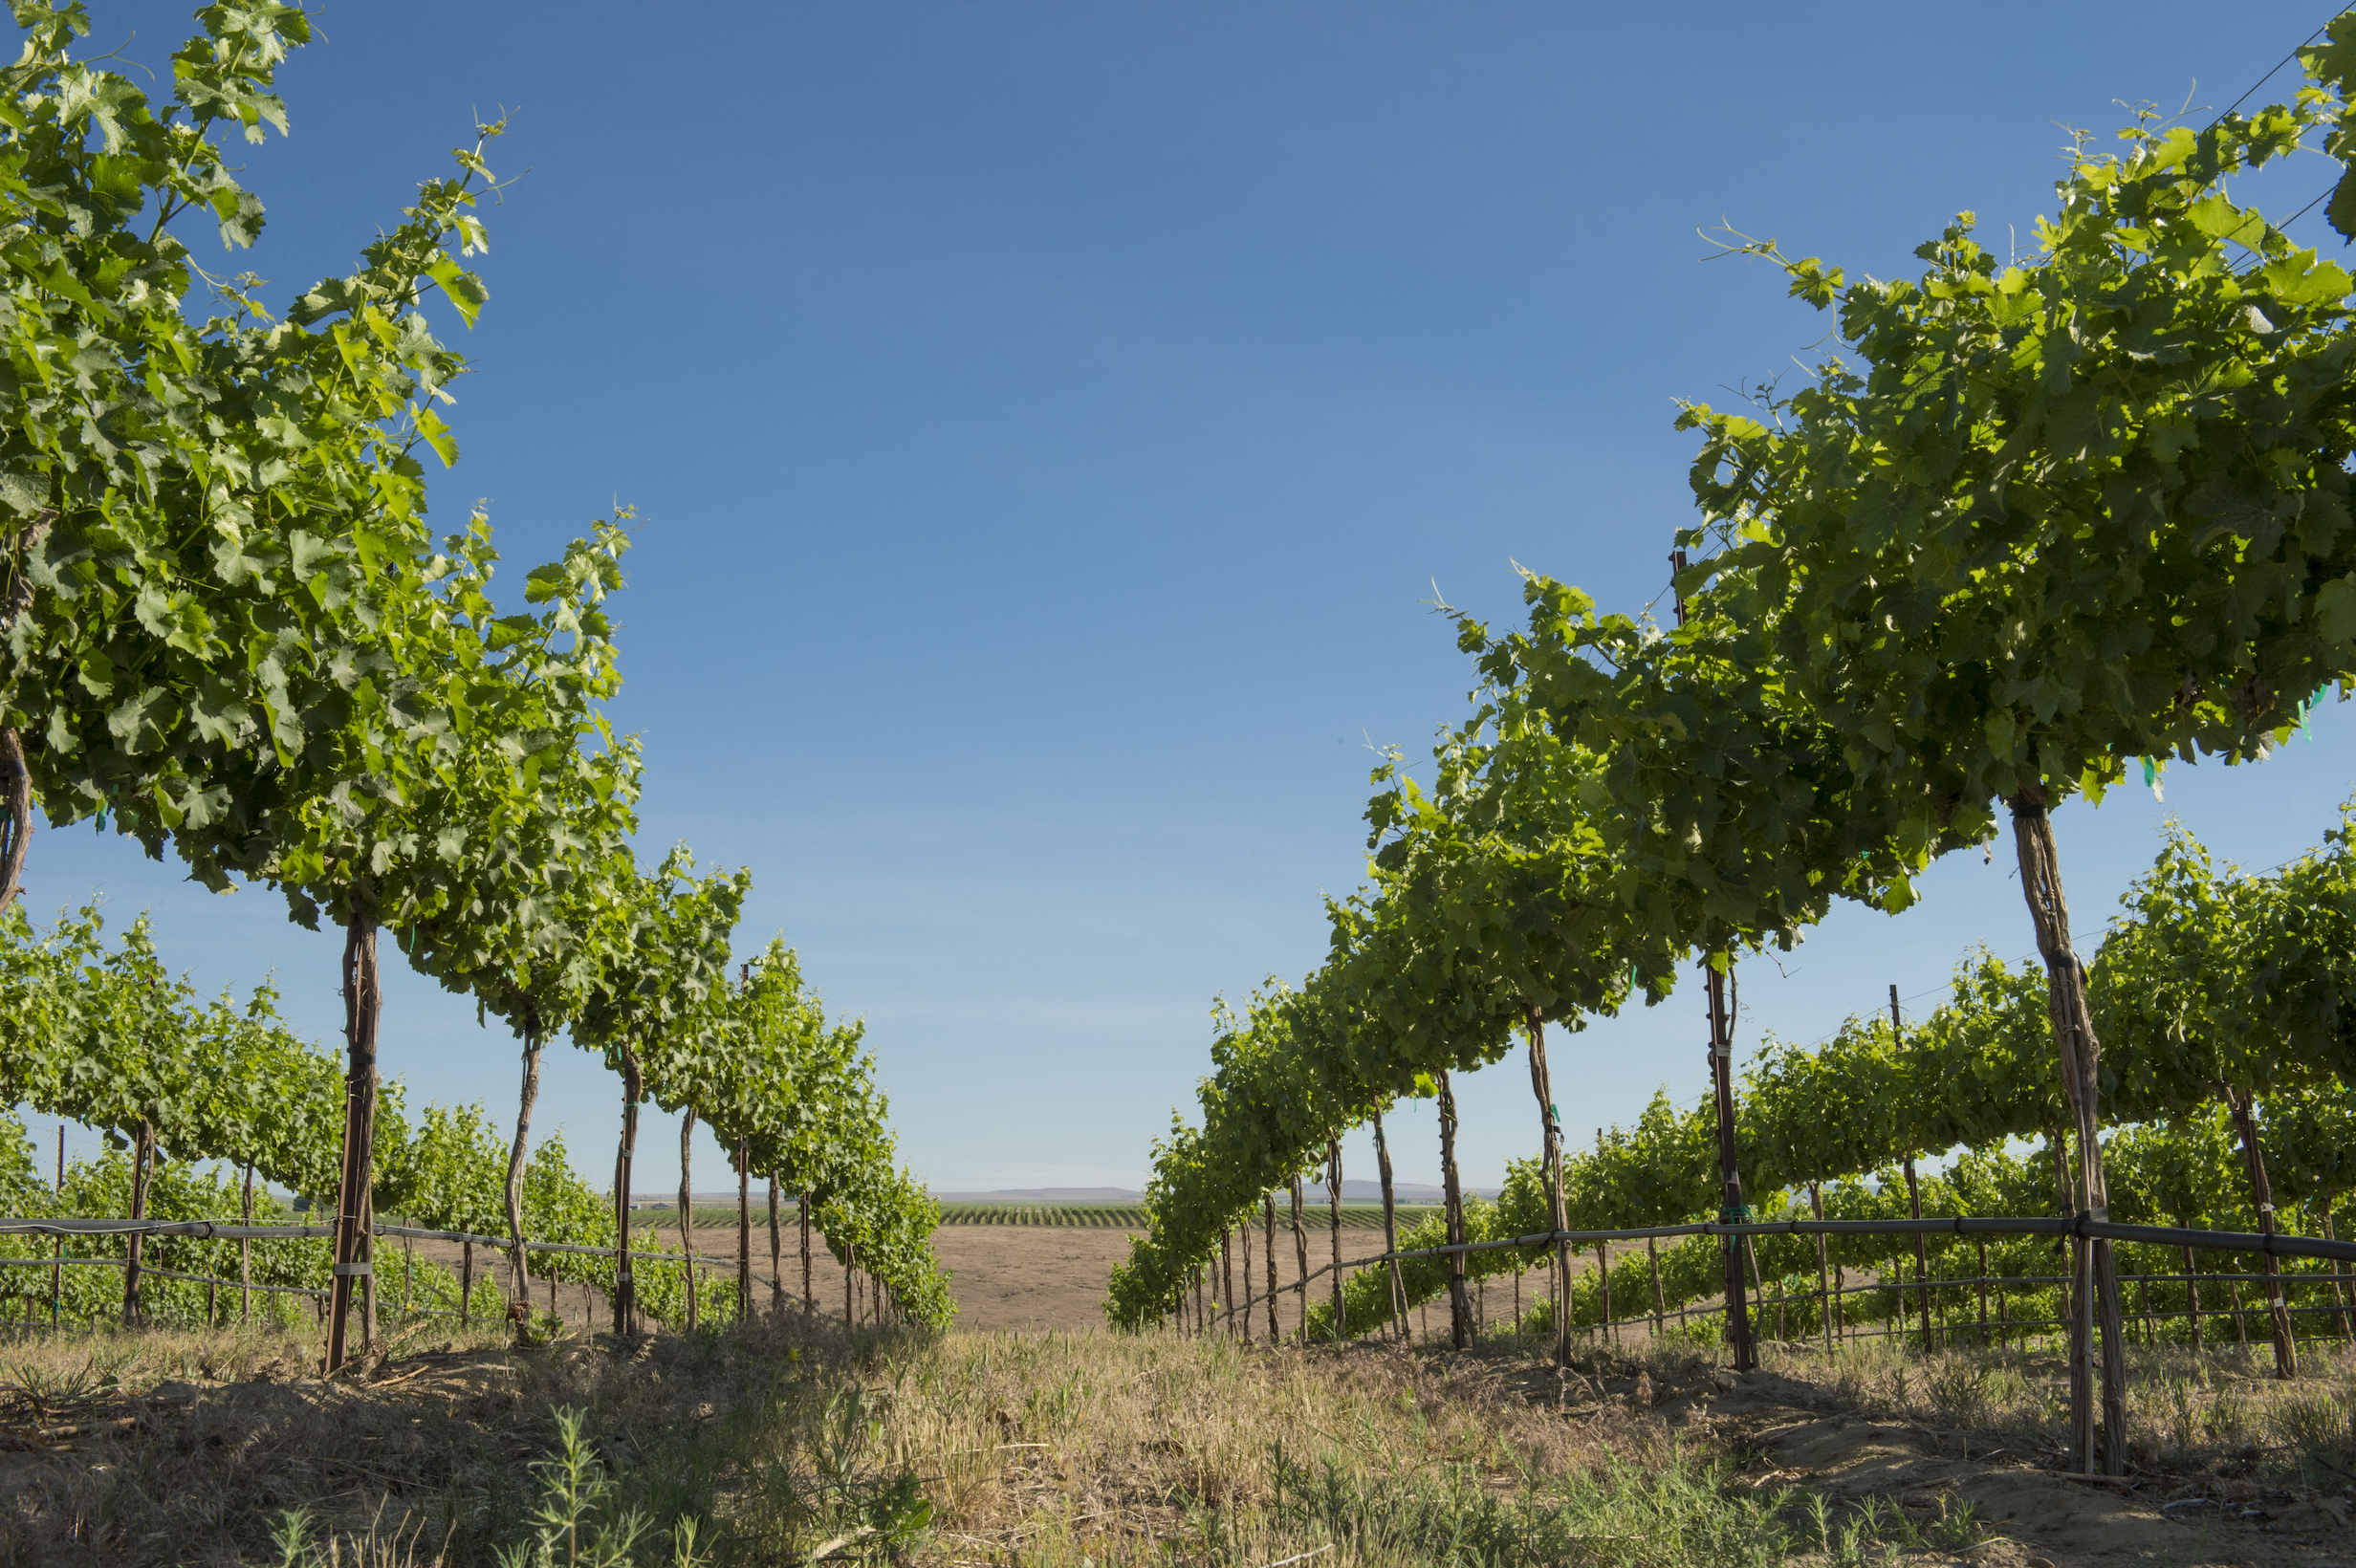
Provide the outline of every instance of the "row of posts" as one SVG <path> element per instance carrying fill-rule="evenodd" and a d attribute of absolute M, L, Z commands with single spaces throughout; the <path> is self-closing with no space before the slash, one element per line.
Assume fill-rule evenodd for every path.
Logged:
<path fill-rule="evenodd" d="M 1738 1174 L 1732 1037 L 1738 999 L 1733 965 L 1704 962 L 1710 1035 L 1708 1057 L 1715 1113 L 1721 1224 L 1750 1220 Z M 2075 1408 L 2091 1412 L 2096 1369 L 2091 1320 L 2103 1293 L 2093 1287 L 2093 1256 L 2086 1241 L 2075 1240 L 2072 1278 L 2064 1293 Z M 1541 1111 L 1544 1181 L 1551 1230 L 1568 1230 L 1563 1193 L 1560 1117 L 1552 1096 L 1541 1013 L 1534 1006 L 1525 1010 L 1533 1091 Z M 1726 1334 L 1736 1370 L 1756 1368 L 1756 1347 L 1749 1296 L 1757 1277 L 1756 1252 L 1722 1237 Z M 2221 1083 L 2217 1090 L 2233 1121 L 2262 1234 L 2275 1233 L 2275 1213 L 2251 1095 Z M 1438 1096 L 1447 1246 L 1465 1246 L 1462 1197 L 1455 1156 L 1456 1108 L 1449 1075 L 1441 1072 Z M 1337 1341 L 1347 1335 L 1341 1253 L 1341 1151 L 1336 1139 L 1326 1148 L 1326 1190 L 1330 1209 L 1332 1333 Z M 2279 1377 L 2296 1376 L 2296 1351 L 2278 1257 L 2263 1256 L 2264 1300 Z M 1248 1224 L 1220 1238 L 1218 1285 L 1230 1304 L 1252 1297 L 1252 1227 Z M 1569 1243 L 1557 1240 L 1550 1272 L 1559 1362 L 1570 1361 Z M 1457 1349 L 1469 1347 L 1474 1331 L 1464 1252 L 1449 1253 L 1451 1339 Z M 1267 1339 L 1277 1343 L 1276 1207 L 1273 1192 L 1263 1199 Z M 1301 1180 L 1289 1185 L 1302 1336 L 1307 1336 L 1309 1262 Z M 1380 1113 L 1372 1122 L 1381 1178 L 1385 1252 L 1398 1252 L 1392 1169 Z M 1914 1293 L 1925 1352 L 1934 1344 L 1926 1241 L 1920 1231 L 1914 1233 Z M 2058 1200 L 2064 1213 L 2077 1211 L 2066 1133 L 2052 1131 Z M 1204 1301 L 1205 1271 L 1191 1278 L 1192 1301 L 1180 1298 L 1179 1317 L 1203 1329 L 1213 1319 Z M 1396 1332 L 1406 1338 L 1407 1301 L 1398 1259 L 1387 1262 Z M 1910 1214 L 1922 1219 L 1921 1192 L 1913 1150 L 1901 1160 Z M 1597 1264 L 1603 1319 L 1610 1321 L 1608 1257 L 1599 1244 Z M 1820 1296 L 1832 1300 L 1825 1236 L 1817 1233 Z M 2105 1361 L 2124 1352 L 2124 1321 L 2105 1324 Z M 1905 1038 L 1900 1001 L 1894 983 L 1887 994 L 1893 1041 Z M 1239 1237 L 1245 1290 L 1236 1294 L 1232 1242 Z M 2190 1285 L 2194 1349 L 2201 1342 L 2197 1286 Z M 1664 1314 L 1656 1251 L 1651 1242 L 1656 1318 Z M 1811 1216 L 1823 1220 L 1821 1185 L 1809 1184 Z M 1254 1335 L 1250 1315 L 1232 1310 L 1247 1344 Z M 2196 1280 L 2190 1248 L 2186 1248 L 2186 1278 Z M 1979 1274 L 1987 1274 L 1984 1241 Z"/>

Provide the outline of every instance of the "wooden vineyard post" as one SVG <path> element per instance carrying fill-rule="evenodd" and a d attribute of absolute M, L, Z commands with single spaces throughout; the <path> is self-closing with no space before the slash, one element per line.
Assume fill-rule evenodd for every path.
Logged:
<path fill-rule="evenodd" d="M 1276 1244 L 1276 1209 L 1274 1192 L 1270 1191 L 1263 1194 L 1266 1285 L 1266 1322 L 1268 1341 L 1272 1350 L 1281 1345 L 1277 1308 L 1278 1277 Z"/>
<path fill-rule="evenodd" d="M 806 1187 L 797 1194 L 796 1203 L 802 1281 L 803 1309 L 806 1316 L 815 1314 L 817 1310 L 814 1286 L 811 1196 Z"/>
<path fill-rule="evenodd" d="M 1927 1358 L 1932 1351 L 1930 1298 L 1927 1281 L 1927 1251 L 1923 1232 L 1918 1230 L 1914 1234 L 1918 1303 L 1923 1326 L 1923 1351 Z M 1909 1149 L 1904 1154 L 1903 1166 L 1909 1191 L 1911 1216 L 1917 1221 L 1923 1219 L 1913 1152 Z M 1897 986 L 1893 982 L 1888 989 L 1893 1045 L 1903 1051 L 1904 1041 Z"/>
<path fill-rule="evenodd" d="M 1744 1236 L 1742 1243 L 1743 1252 L 1747 1261 L 1752 1291 L 1752 1298 L 1756 1304 L 1756 1317 L 1753 1319 L 1754 1338 L 1756 1342 L 1756 1333 L 1764 1321 L 1768 1300 L 1756 1252 L 1756 1237 Z"/>
<path fill-rule="evenodd" d="M 1981 1348 L 1986 1349 L 1989 1343 L 1988 1319 L 1988 1273 L 1987 1243 L 1984 1236 L 1977 1241 L 1977 1295 L 1979 1343 Z"/>
<path fill-rule="evenodd" d="M 1447 1246 L 1459 1250 L 1464 1244 L 1464 1225 L 1461 1193 L 1455 1152 L 1457 1119 L 1450 1074 L 1445 1069 L 1438 1073 L 1440 1122 Z M 1449 1284 L 1451 1313 L 1451 1341 L 1459 1352 L 1469 1347 L 1471 1310 L 1466 1278 L 1466 1255 L 1461 1250 L 1449 1252 Z"/>
<path fill-rule="evenodd" d="M 1819 1295 L 1821 1324 L 1827 1353 L 1831 1352 L 1834 1342 L 1833 1309 L 1828 1277 L 1828 1250 L 1826 1233 L 1820 1230 L 1815 1237 L 1820 1286 Z M 1820 1181 L 1810 1181 L 1809 1195 L 1812 1218 L 1821 1225 L 1824 1221 Z"/>
<path fill-rule="evenodd" d="M 846 1329 L 856 1327 L 853 1275 L 855 1269 L 855 1248 L 847 1240 L 844 1245 L 843 1272 L 844 1291 L 844 1322 Z"/>
<path fill-rule="evenodd" d="M 1599 1289 L 1599 1309 L 1603 1339 L 1607 1342 L 1617 1339 L 1610 1294 L 1608 1247 L 1600 1241 L 1597 1245 L 1597 1255 Z M 1596 1136 L 1599 1166 L 1604 1156 L 1604 1143 L 1603 1128 L 1598 1127 Z"/>
<path fill-rule="evenodd" d="M 462 1269 L 459 1312 L 462 1329 L 470 1325 L 470 1304 L 472 1289 L 474 1257 L 473 1243 L 470 1239 L 462 1244 Z"/>
<path fill-rule="evenodd" d="M 2049 1130 L 2048 1139 L 2054 1155 L 2057 1196 L 2060 1213 L 2066 1217 L 2076 1212 L 2075 1190 L 2067 1155 L 2066 1131 L 2059 1127 Z M 2066 1337 L 2071 1347 L 2069 1354 L 2074 1379 L 2085 1371 L 2092 1364 L 2077 1339 L 2075 1275 L 2061 1288 L 2062 1310 Z M 2088 1404 L 2092 1398 L 2089 1391 L 2083 1401 L 2074 1383 L 2072 1398 L 2080 1404 Z M 2057 1254 L 2062 1251 L 2065 1244 L 2058 1241 L 2055 1245 Z"/>
<path fill-rule="evenodd" d="M 65 1246 L 64 1236 L 60 1234 L 55 1240 L 51 1300 L 51 1326 L 54 1331 L 60 1326 L 62 1299 L 62 1263 Z M 65 1164 L 65 1128 L 61 1122 L 57 1128 L 55 1191 L 61 1202 Z"/>
<path fill-rule="evenodd" d="M 1407 1302 L 1400 1263 L 1396 1256 L 1398 1246 L 1392 1165 L 1388 1155 L 1382 1116 L 1379 1109 L 1372 1119 L 1384 1209 L 1385 1251 L 1388 1253 L 1387 1268 L 1397 1337 L 1404 1341 L 1411 1337 L 1407 1318 Z"/>
<path fill-rule="evenodd" d="M 2356 1334 L 2351 1334 L 2343 1278 L 2347 1272 L 2346 1264 L 2335 1262 L 2331 1266 L 2333 1273 L 2332 1290 L 2337 1310 L 2335 1315 L 2338 1327 L 2345 1342 L 2356 1347 Z M 2321 1235 L 2326 1240 L 2335 1239 L 2331 1210 L 2333 1195 L 2327 1194 L 2316 1200 L 2314 1206 Z"/>
<path fill-rule="evenodd" d="M 1916 1294 L 1922 1326 L 1922 1350 L 1926 1357 L 1932 1352 L 1930 1299 L 1927 1282 L 1927 1253 L 1923 1232 L 1916 1230 L 1913 1234 L 1916 1268 Z M 1911 1152 L 1903 1159 L 1903 1169 L 1909 1191 L 1910 1215 L 1917 1220 L 1922 1218 L 1918 1181 Z"/>
<path fill-rule="evenodd" d="M 752 1226 L 750 1192 L 749 1147 L 747 1139 L 739 1138 L 736 1142 L 734 1157 L 738 1177 L 738 1228 L 737 1315 L 739 1327 L 749 1324 L 753 1317 Z"/>
<path fill-rule="evenodd" d="M 2203 1351 L 2203 1325 L 2193 1249 L 2188 1245 L 2182 1248 L 2184 1260 L 2191 1325 L 2191 1345 L 2196 1359 Z"/>
<path fill-rule="evenodd" d="M 2275 1210 L 2250 1093 L 2221 1083 L 2216 1086 L 2234 1118 L 2261 1235 L 2276 1234 Z M 2261 1266 L 2278 1377 L 2286 1381 L 2297 1377 L 2297 1358 L 2288 1313 L 2281 1287 L 2279 1258 L 2270 1252 L 2261 1254 Z"/>
<path fill-rule="evenodd" d="M 377 1043 L 382 999 L 375 920 L 356 895 L 347 912 L 343 972 L 348 1054 L 343 1159 L 340 1173 L 325 1367 L 332 1374 L 342 1366 L 346 1358 L 347 1324 L 355 1280 L 370 1274 L 374 1241 L 368 1222 L 373 1170 L 373 1126 L 377 1083 Z"/>
<path fill-rule="evenodd" d="M 1651 1329 L 1652 1336 L 1656 1340 L 1663 1335 L 1666 1311 L 1663 1285 L 1660 1274 L 1656 1237 L 1647 1236 L 1647 1244 L 1648 1267 L 1654 1305 Z"/>
<path fill-rule="evenodd" d="M 1335 1138 L 1328 1141 L 1326 1184 L 1329 1197 L 1330 1243 L 1332 1273 L 1330 1298 L 1333 1317 L 1334 1341 L 1340 1345 L 1346 1338 L 1345 1307 L 1342 1260 L 1342 1162 L 1339 1139 Z"/>
<path fill-rule="evenodd" d="M 2021 886 L 2047 970 L 2049 1016 L 2055 1035 L 2063 1100 L 2074 1122 L 2083 1211 L 2096 1220 L 2107 1220 L 2107 1196 L 2099 1136 L 2099 1046 L 2085 994 L 2085 969 L 2075 955 L 2049 811 L 2042 790 L 2033 785 L 2010 798 Z M 2101 1457 L 2105 1474 L 2126 1474 L 2125 1344 L 2113 1249 L 2107 1240 L 2075 1237 L 2072 1249 L 2072 1465 L 2080 1472 L 2091 1472 L 2095 1459 L 2093 1390 L 2096 1325 L 2100 1326 L 2101 1409 L 2105 1440 Z"/>
<path fill-rule="evenodd" d="M 378 1300 L 372 1260 L 370 1271 L 359 1276 L 359 1292 L 360 1298 L 361 1345 L 364 1352 L 373 1352 L 378 1330 Z M 373 1205 L 373 1179 L 363 1190 L 362 1226 L 369 1237 L 372 1256 L 377 1219 Z"/>
<path fill-rule="evenodd" d="M 634 1177 L 633 1166 L 643 1084 L 641 1064 L 631 1045 L 625 1040 L 621 1045 L 622 1091 L 622 1122 L 619 1141 L 616 1192 L 617 1255 L 613 1305 L 614 1333 L 627 1339 L 638 1332 L 629 1205 Z"/>
<path fill-rule="evenodd" d="M 149 1187 L 154 1161 L 154 1134 L 152 1122 L 143 1117 L 139 1123 L 133 1153 L 130 1218 L 135 1224 L 145 1221 Z M 140 1294 L 143 1235 L 135 1230 L 126 1235 L 122 1320 L 124 1327 L 137 1327 L 141 1318 Z"/>
<path fill-rule="evenodd" d="M 1298 1327 L 1301 1343 L 1307 1344 L 1307 1312 L 1308 1247 L 1303 1220 L 1304 1197 L 1301 1175 L 1295 1173 L 1289 1184 L 1291 1227 L 1296 1248 L 1298 1274 L 1294 1290 L 1297 1296 L 1299 1319 Z"/>
<path fill-rule="evenodd" d="M 1567 1214 L 1562 1184 L 1562 1143 L 1560 1114 L 1552 1095 L 1550 1070 L 1544 1044 L 1542 1013 L 1535 1006 L 1525 1006 L 1533 1091 L 1541 1111 L 1541 1159 L 1548 1212 L 1548 1228 L 1556 1236 L 1550 1248 L 1557 1365 L 1567 1365 L 1570 1356 L 1570 1303 L 1569 1243 L 1559 1234 L 1567 1229 Z"/>
<path fill-rule="evenodd" d="M 772 1269 L 772 1316 L 782 1316 L 784 1299 L 782 1285 L 782 1247 L 780 1205 L 781 1191 L 778 1174 L 772 1172 L 767 1178 L 768 1222 Z"/>
<path fill-rule="evenodd" d="M 251 1237 L 240 1237 L 239 1249 L 241 1306 L 240 1322 L 251 1321 Z M 250 1228 L 253 1219 L 253 1164 L 250 1160 L 246 1164 L 242 1191 L 241 1221 Z"/>
<path fill-rule="evenodd" d="M 699 1293 L 693 1234 L 693 1216 L 690 1167 L 692 1135 L 696 1122 L 696 1109 L 691 1105 L 686 1108 L 682 1117 L 680 1147 L 680 1184 L 678 1193 L 678 1211 L 682 1252 L 687 1255 L 682 1266 L 686 1288 L 683 1329 L 691 1333 L 697 1327 Z M 846 1264 L 846 1290 L 849 1276 Z"/>
<path fill-rule="evenodd" d="M 1721 1224 L 1739 1224 L 1748 1217 L 1736 1165 L 1735 1111 L 1732 1078 L 1734 1006 L 1731 961 L 1724 970 L 1708 959 L 1704 961 L 1711 1030 L 1710 1063 L 1713 1080 L 1721 1191 Z M 1751 1370 L 1756 1365 L 1745 1292 L 1744 1251 L 1731 1234 L 1723 1238 L 1727 1330 L 1737 1372 Z"/>

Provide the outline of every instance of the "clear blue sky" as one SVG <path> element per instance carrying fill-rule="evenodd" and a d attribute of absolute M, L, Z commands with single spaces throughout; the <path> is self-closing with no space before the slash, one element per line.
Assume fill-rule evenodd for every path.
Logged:
<path fill-rule="evenodd" d="M 513 580 L 617 500 L 639 509 L 617 722 L 646 740 L 645 841 L 755 869 L 746 950 L 781 928 L 834 1011 L 866 1017 L 905 1155 L 935 1187 L 1139 1184 L 1155 1136 L 1208 1065 L 1211 997 L 1312 969 L 1325 947 L 1320 898 L 1361 882 L 1369 741 L 1422 751 L 1472 682 L 1429 598 L 1513 617 L 1518 560 L 1631 610 L 1656 596 L 1688 497 L 1673 403 L 1785 368 L 1827 329 L 1757 264 L 1711 261 L 1696 226 L 1733 226 L 1885 276 L 1964 207 L 2000 245 L 2049 202 L 2062 123 L 2111 129 L 2125 98 L 2224 106 L 2326 17 L 2325 5 L 2245 4 L 1529 6 L 894 3 L 849 6 L 335 6 L 282 76 L 294 129 L 248 160 L 271 223 L 250 265 L 282 296 L 348 259 L 484 116 L 511 109 L 483 315 L 454 419 L 465 459 L 434 485 L 442 516 L 489 496 Z M 1897 921 L 1844 910 L 1782 967 L 1747 966 L 1743 1033 L 1813 1039 L 1886 994 L 1932 992 L 1969 944 L 2030 947 L 2006 846 L 1941 867 L 1921 908 Z M 216 900 L 89 829 L 34 839 L 27 880 L 36 914 L 102 891 L 122 915 L 151 906 L 166 956 L 210 989 L 276 973 L 297 1025 L 336 1045 L 336 938 L 299 932 L 266 889 Z M 2228 856 L 2270 865 L 2319 837 L 2356 771 L 2351 727 L 2338 709 L 2262 769 L 2171 773 L 2168 806 Z M 1698 991 L 1556 1044 L 1555 1075 L 1573 1131 L 1628 1119 L 1658 1085 L 1691 1100 L 1704 1085 Z M 437 988 L 401 973 L 388 985 L 383 1061 L 418 1100 L 475 1100 L 512 1116 L 515 1049 Z M 2093 931 L 2150 852 L 2163 809 L 2134 791 L 2058 819 L 2079 927 Z M 536 1125 L 558 1126 L 592 1180 L 610 1168 L 617 1086 L 569 1047 L 552 1052 Z M 1537 1133 L 1519 1056 L 1464 1085 L 1466 1176 L 1490 1184 Z M 160 70 L 189 28 L 178 7 L 97 3 L 97 39 Z M 1403 1180 L 1437 1179 L 1432 1118 L 1403 1111 L 1393 1142 Z M 2275 209 L 2292 211 L 2329 182 L 2320 158 L 2275 182 Z M 666 1182 L 658 1121 L 642 1183 Z M 698 1187 L 730 1180 L 707 1143 Z"/>

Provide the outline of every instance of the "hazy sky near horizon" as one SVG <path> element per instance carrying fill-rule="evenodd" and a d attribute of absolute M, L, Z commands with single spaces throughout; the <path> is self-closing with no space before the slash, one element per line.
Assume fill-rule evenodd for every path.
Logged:
<path fill-rule="evenodd" d="M 2064 125 L 2109 131 L 2137 100 L 2222 108 L 2326 18 L 2323 4 L 1835 5 L 962 4 L 483 6 L 333 6 L 280 77 L 294 129 L 245 157 L 271 221 L 255 252 L 206 262 L 263 273 L 281 301 L 350 260 L 483 117 L 512 110 L 483 273 L 491 290 L 451 418 L 465 457 L 432 490 L 450 526 L 488 497 L 511 583 L 616 503 L 637 509 L 616 722 L 646 742 L 644 843 L 754 869 L 744 952 L 782 930 L 834 1013 L 865 1017 L 905 1159 L 938 1188 L 1141 1184 L 1174 1106 L 1191 1116 L 1214 997 L 1312 969 L 1326 946 L 1321 900 L 1362 881 L 1370 746 L 1423 753 L 1472 685 L 1434 595 L 1502 623 L 1519 615 L 1518 564 L 1580 583 L 1617 611 L 1654 601 L 1690 499 L 1675 402 L 1789 373 L 1830 328 L 1756 262 L 1708 259 L 1718 224 L 1880 276 L 1919 270 L 1909 251 L 1965 207 L 2000 250 L 2049 206 Z M 2008 843 L 1937 867 L 1920 907 L 1898 919 L 1843 908 L 1794 955 L 1744 966 L 1740 1039 L 1814 1039 L 1899 989 L 1925 1009 L 1969 947 L 2030 947 Z M 2172 770 L 2165 807 L 2136 790 L 2057 817 L 2077 927 L 2097 933 L 2171 812 L 2226 858 L 2269 866 L 2321 838 L 2356 773 L 2356 728 L 2326 707 L 2306 742 L 2256 768 Z M 297 1027 L 338 1046 L 337 936 L 300 932 L 264 888 L 217 899 L 88 828 L 35 837 L 26 881 L 36 915 L 101 893 L 120 915 L 152 908 L 164 958 L 210 990 L 275 975 Z M 1573 1133 L 1631 1119 L 1656 1088 L 1691 1102 L 1705 1084 L 1698 987 L 1555 1043 L 1557 1095 Z M 513 1117 L 515 1042 L 430 983 L 394 971 L 383 1020 L 383 1064 L 417 1102 L 474 1100 Z M 1538 1135 L 1521 1056 L 1462 1080 L 1465 1179 L 1490 1186 Z M 595 1182 L 610 1167 L 619 1086 L 578 1051 L 556 1048 L 536 1112 Z M 95 3 L 96 42 L 161 73 L 190 26 L 178 7 Z M 1434 1119 L 1409 1106 L 1391 1124 L 1401 1180 L 1437 1180 Z M 2252 188 L 2288 213 L 2330 183 L 2314 157 Z M 665 1187 L 657 1118 L 639 1164 L 647 1189 Z M 730 1181 L 706 1138 L 696 1186 Z"/>

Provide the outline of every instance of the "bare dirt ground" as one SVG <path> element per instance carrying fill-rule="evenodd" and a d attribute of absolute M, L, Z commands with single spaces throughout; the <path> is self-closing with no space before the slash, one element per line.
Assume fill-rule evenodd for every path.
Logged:
<path fill-rule="evenodd" d="M 941 1227 L 933 1235 L 934 1249 L 949 1271 L 959 1310 L 955 1327 L 962 1331 L 1080 1331 L 1103 1326 L 1102 1304 L 1110 1269 L 1128 1255 L 1132 1231 L 1112 1229 L 964 1225 Z M 608 1326 L 611 1309 L 606 1293 L 559 1281 L 553 1308 L 568 1322 L 587 1330 Z M 811 1289 L 821 1312 L 839 1317 L 844 1309 L 843 1272 L 820 1244 L 813 1247 Z M 474 1260 L 479 1303 L 491 1312 L 489 1280 L 503 1299 L 511 1287 L 505 1259 L 478 1247 Z M 774 1297 L 766 1219 L 759 1219 L 753 1236 L 756 1308 L 766 1310 Z M 402 1245 L 389 1239 L 380 1244 L 378 1277 L 388 1301 L 400 1299 Z M 732 1261 L 736 1252 L 733 1229 L 703 1225 L 695 1232 L 698 1253 Z M 802 1286 L 797 1232 L 789 1225 L 783 1235 L 783 1290 L 797 1301 Z M 417 1242 L 414 1254 L 458 1272 L 464 1249 L 455 1243 Z M 531 1289 L 534 1310 L 550 1310 L 549 1282 L 536 1277 Z M 677 1248 L 675 1230 L 665 1236 L 665 1251 Z"/>
<path fill-rule="evenodd" d="M 961 1330 L 1081 1330 L 1103 1327 L 1102 1304 L 1110 1270 L 1128 1256 L 1132 1231 L 1097 1229 L 959 1226 L 940 1228 L 933 1236 L 934 1248 L 951 1274 L 951 1287 L 959 1307 L 956 1327 Z"/>

